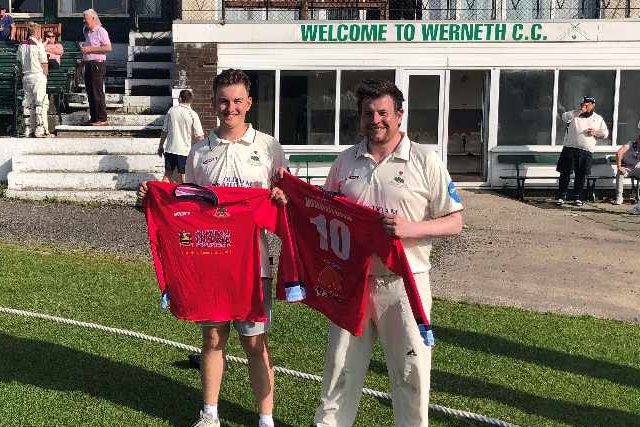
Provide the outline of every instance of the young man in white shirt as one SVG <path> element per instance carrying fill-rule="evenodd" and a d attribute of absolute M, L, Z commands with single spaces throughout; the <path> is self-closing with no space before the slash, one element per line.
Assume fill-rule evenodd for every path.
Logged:
<path fill-rule="evenodd" d="M 270 188 L 271 180 L 286 163 L 284 152 L 276 139 L 254 129 L 251 124 L 244 121 L 253 102 L 249 95 L 251 82 L 243 71 L 229 68 L 217 76 L 214 82 L 213 103 L 220 126 L 213 129 L 207 138 L 191 147 L 185 167 L 185 182 L 204 185 Z M 274 376 L 266 334 L 270 326 L 268 322 L 201 322 L 203 341 L 203 346 L 200 366 L 204 405 L 199 418 L 192 427 L 219 427 L 218 402 L 225 362 L 224 353 L 229 336 L 231 323 L 237 331 L 249 362 L 249 375 L 259 412 L 258 427 L 274 427 L 273 410 Z M 264 288 L 264 305 L 269 319 L 271 310 L 271 272 L 266 237 L 264 233 L 260 243 L 262 279 Z M 138 198 L 143 199 L 147 192 L 146 181 L 138 187 Z"/>
<path fill-rule="evenodd" d="M 179 105 L 171 107 L 165 116 L 159 146 L 157 152 L 160 157 L 164 156 L 165 162 L 165 171 L 163 179 L 164 182 L 170 182 L 173 174 L 177 169 L 178 175 L 177 183 L 181 183 L 185 182 L 185 169 L 187 157 L 191 149 L 192 141 L 195 140 L 200 141 L 204 140 L 204 135 L 201 123 L 197 113 L 191 109 L 191 101 L 193 97 L 192 93 L 188 90 L 182 90 L 179 95 Z"/>
<path fill-rule="evenodd" d="M 567 192 L 572 171 L 574 174 L 574 192 L 572 198 L 576 206 L 582 206 L 583 200 L 582 194 L 585 178 L 591 171 L 592 154 L 596 145 L 596 139 L 604 139 L 608 137 L 609 133 L 607 126 L 603 118 L 595 112 L 595 98 L 588 96 L 584 96 L 580 105 L 580 109 L 566 112 L 562 115 L 562 120 L 567 124 L 567 131 L 562 152 L 558 161 L 556 170 L 560 173 L 559 182 L 559 188 L 556 202 L 556 206 L 562 206 L 567 198 Z"/>

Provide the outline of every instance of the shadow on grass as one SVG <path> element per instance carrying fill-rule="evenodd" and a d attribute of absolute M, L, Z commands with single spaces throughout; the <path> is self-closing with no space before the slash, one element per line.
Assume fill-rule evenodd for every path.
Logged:
<path fill-rule="evenodd" d="M 103 357 L 79 351 L 55 344 L 10 336 L 0 332 L 0 346 L 3 360 L 0 364 L 0 382 L 8 383 L 14 382 L 33 385 L 44 389 L 64 391 L 77 391 L 124 406 L 167 421 L 176 426 L 190 425 L 195 419 L 201 404 L 201 391 L 172 379 L 147 370 L 107 359 Z M 259 415 L 232 402 L 220 400 L 220 410 L 225 418 L 241 425 L 254 425 Z M 277 425 L 287 427 L 293 427 L 278 420 Z"/>
<path fill-rule="evenodd" d="M 593 378 L 607 380 L 617 384 L 628 386 L 640 389 L 640 369 L 581 356 L 572 355 L 564 352 L 517 343 L 500 337 L 445 327 L 437 327 L 436 334 L 437 339 L 444 342 L 471 350 L 509 357 L 558 370 Z"/>
<path fill-rule="evenodd" d="M 490 400 L 513 408 L 517 408 L 527 413 L 562 422 L 572 426 L 591 427 L 627 427 L 640 425 L 640 414 L 625 411 L 571 402 L 543 397 L 501 385 L 488 382 L 469 377 L 436 370 L 432 370 L 431 377 L 431 389 L 435 391 L 482 400 Z M 377 372 L 386 373 L 386 367 L 383 362 L 372 360 L 370 370 Z M 453 408 L 455 409 L 466 410 L 466 408 Z M 389 405 L 388 401 L 383 403 Z M 487 416 L 492 414 L 481 414 Z"/>
<path fill-rule="evenodd" d="M 640 425 L 640 414 L 621 410 L 576 403 L 539 396 L 531 393 L 461 375 L 436 370 L 432 370 L 432 390 L 478 399 L 488 399 L 511 407 L 518 408 L 525 412 L 566 423 L 573 426 L 606 427 L 624 427 Z M 609 381 L 625 386 L 640 388 L 640 370 L 617 364 L 569 354 L 563 352 L 524 345 L 498 337 L 443 327 L 438 327 L 436 331 L 437 338 L 441 341 L 471 350 L 509 357 L 566 372 Z M 372 359 L 370 366 L 371 371 L 381 374 L 387 374 L 386 363 Z"/>
<path fill-rule="evenodd" d="M 435 370 L 432 374 L 432 389 L 454 395 L 460 395 L 483 400 L 489 399 L 514 408 L 552 420 L 560 421 L 573 426 L 596 427 L 624 427 L 637 426 L 640 419 L 639 414 L 620 410 L 547 398 L 500 385 L 494 384 L 468 377 Z"/>

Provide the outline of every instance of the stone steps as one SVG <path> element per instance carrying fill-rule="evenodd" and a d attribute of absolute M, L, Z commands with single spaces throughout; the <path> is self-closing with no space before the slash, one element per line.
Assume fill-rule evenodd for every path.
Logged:
<path fill-rule="evenodd" d="M 164 114 L 172 105 L 172 98 L 169 96 L 153 96 L 147 95 L 137 96 L 118 94 L 112 94 L 108 93 L 106 98 L 107 100 L 106 106 L 109 113 L 130 114 Z M 84 93 L 67 94 L 67 103 L 71 111 L 89 111 L 89 106 L 86 94 Z"/>
<path fill-rule="evenodd" d="M 138 86 L 130 87 L 128 95 L 135 96 L 153 96 L 158 97 L 162 96 L 171 98 L 171 87 L 168 85 L 164 86 L 152 85 L 142 85 Z"/>
<path fill-rule="evenodd" d="M 158 138 L 102 138 L 98 139 L 78 138 L 56 138 L 33 145 L 28 152 L 12 156 L 12 170 L 8 175 L 7 197 L 37 200 L 52 199 L 82 202 L 103 202 L 134 204 L 135 200 L 135 190 L 141 181 L 158 179 L 162 178 L 164 166 L 162 159 L 156 155 Z"/>
<path fill-rule="evenodd" d="M 161 45 L 172 45 L 172 35 L 171 31 L 163 32 L 138 32 L 130 31 L 129 36 L 129 46 L 138 46 Z"/>
<path fill-rule="evenodd" d="M 88 203 L 92 202 L 104 204 L 105 203 L 129 205 L 134 205 L 136 202 L 136 194 L 135 190 L 46 190 L 19 190 L 7 189 L 5 193 L 5 197 L 26 200 L 55 200 Z"/>
<path fill-rule="evenodd" d="M 159 137 L 161 132 L 162 126 L 151 125 L 141 126 L 122 126 L 118 125 L 100 126 L 59 125 L 55 127 L 56 136 L 66 138 L 105 138 L 128 137 Z"/>
<path fill-rule="evenodd" d="M 33 147 L 29 149 L 29 154 L 58 154 L 81 155 L 88 155 L 97 154 L 101 155 L 120 154 L 155 154 L 159 141 L 155 138 L 115 138 L 93 139 L 59 138 L 43 140 Z"/>
<path fill-rule="evenodd" d="M 164 173 L 164 160 L 155 154 L 22 154 L 12 157 L 12 170 L 18 172 L 80 172 L 84 173 L 95 172 L 121 172 Z"/>
<path fill-rule="evenodd" d="M 82 190 L 135 190 L 141 181 L 161 179 L 163 174 L 159 173 L 127 172 L 117 172 L 119 173 L 108 172 L 24 172 L 13 171 L 8 174 L 8 189 L 15 190 L 73 190 L 77 191 Z"/>
<path fill-rule="evenodd" d="M 131 44 L 128 48 L 128 61 L 137 61 L 139 57 L 143 57 L 151 55 L 165 58 L 169 57 L 169 61 L 171 61 L 173 49 L 173 46 L 169 45 L 161 45 L 139 46 L 131 46 Z M 163 60 L 158 62 L 164 62 Z"/>
<path fill-rule="evenodd" d="M 160 52 L 141 52 L 139 53 L 135 53 L 131 59 L 136 62 L 172 62 L 172 53 Z"/>
<path fill-rule="evenodd" d="M 66 95 L 67 102 L 78 103 L 87 103 L 87 93 L 70 93 Z M 107 104 L 112 103 L 116 104 L 123 103 L 124 95 L 121 93 L 105 93 L 105 100 Z"/>
<path fill-rule="evenodd" d="M 150 111 L 161 112 L 163 115 L 172 105 L 172 100 L 170 96 L 150 96 L 146 95 L 140 96 L 124 95 L 124 101 L 125 105 L 132 107 L 148 107 Z"/>
<path fill-rule="evenodd" d="M 171 83 L 171 70 L 159 68 L 160 69 L 146 68 L 134 68 L 130 74 L 129 79 L 137 80 L 144 79 L 162 79 L 169 82 L 168 85 L 172 84 Z"/>
<path fill-rule="evenodd" d="M 108 114 L 107 120 L 111 126 L 163 126 L 164 116 L 156 114 L 152 115 L 147 115 L 137 114 L 133 115 L 115 114 Z M 78 126 L 90 119 L 90 115 L 83 112 L 77 112 L 79 113 L 67 114 L 62 118 L 62 125 L 73 125 Z"/>

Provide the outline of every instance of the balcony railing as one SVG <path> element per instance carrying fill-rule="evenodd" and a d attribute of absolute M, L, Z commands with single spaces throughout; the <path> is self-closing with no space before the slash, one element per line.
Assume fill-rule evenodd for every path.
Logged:
<path fill-rule="evenodd" d="M 607 19 L 640 18 L 640 0 L 213 0 L 209 1 L 197 0 L 182 0 L 182 19 L 187 20 L 260 21 L 337 20 L 523 20 Z"/>

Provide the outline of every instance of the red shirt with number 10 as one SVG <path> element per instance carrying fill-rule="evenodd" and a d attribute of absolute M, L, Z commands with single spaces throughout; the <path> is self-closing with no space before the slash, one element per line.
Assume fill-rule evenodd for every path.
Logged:
<path fill-rule="evenodd" d="M 367 300 L 367 284 L 372 255 L 377 255 L 388 269 L 403 278 L 406 291 L 417 324 L 429 325 L 414 279 L 401 242 L 387 234 L 383 229 L 379 213 L 340 196 L 328 193 L 286 173 L 277 186 L 283 189 L 289 200 L 287 207 L 296 258 L 296 267 L 301 281 L 304 285 L 306 298 L 301 302 L 326 315 L 332 322 L 355 335 L 361 335 Z M 277 297 L 286 300 L 285 280 L 278 280 Z M 285 277 L 283 269 L 290 264 L 281 256 L 279 279 Z"/>

